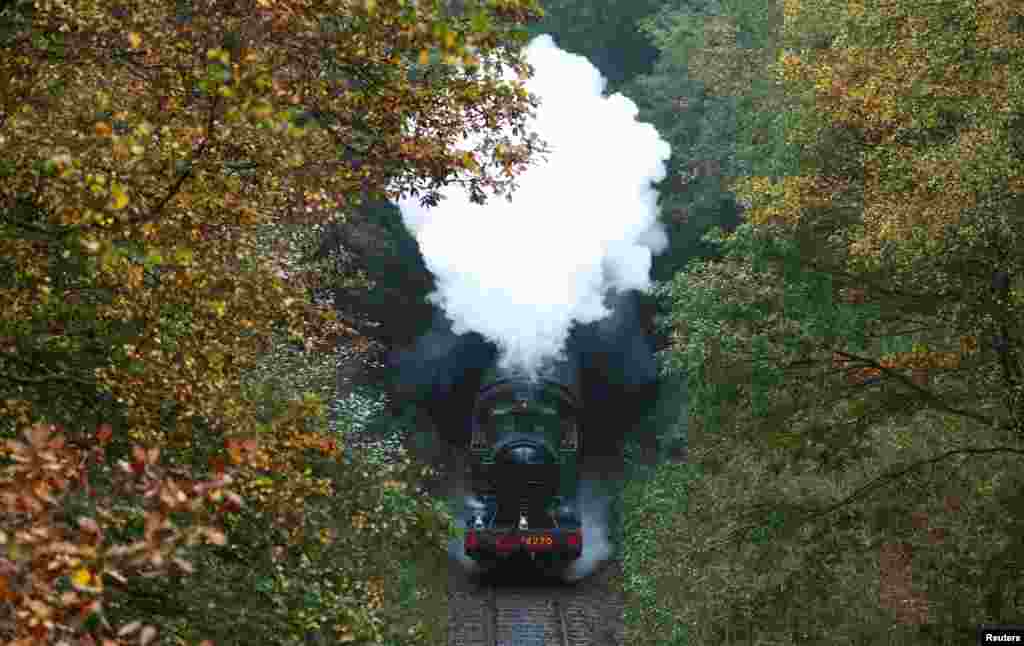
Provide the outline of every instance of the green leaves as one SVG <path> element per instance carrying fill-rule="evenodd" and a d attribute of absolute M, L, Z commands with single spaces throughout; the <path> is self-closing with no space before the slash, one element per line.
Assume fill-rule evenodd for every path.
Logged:
<path fill-rule="evenodd" d="M 436 51 L 450 64 L 463 55 L 515 62 L 523 23 L 540 9 L 535 2 L 468 3 L 463 16 L 432 3 L 310 4 L 302 0 L 260 0 L 258 12 L 225 14 L 216 6 L 191 7 L 186 17 L 174 3 L 131 2 L 115 11 L 84 11 L 58 3 L 34 7 L 33 21 L 2 19 L 15 36 L 0 44 L 0 84 L 8 109 L 0 126 L 0 205 L 18 205 L 0 224 L 0 418 L 14 428 L 39 417 L 65 420 L 83 438 L 98 410 L 110 414 L 119 433 L 163 450 L 185 474 L 223 470 L 232 456 L 249 466 L 237 483 L 254 494 L 245 511 L 230 497 L 221 501 L 230 521 L 261 538 L 272 535 L 304 553 L 311 566 L 268 611 L 274 627 L 241 636 L 224 627 L 224 643 L 259 643 L 320 629 L 331 638 L 382 641 L 381 580 L 393 574 L 397 551 L 413 543 L 439 545 L 434 561 L 444 558 L 435 514 L 405 487 L 411 478 L 376 466 L 361 475 L 331 471 L 343 440 L 326 432 L 320 401 L 329 401 L 335 384 L 333 349 L 357 332 L 348 325 L 370 319 L 364 311 L 334 312 L 331 304 L 309 302 L 309 292 L 325 293 L 323 267 L 304 262 L 318 241 L 316 226 L 359 214 L 338 212 L 365 196 L 387 196 L 436 186 L 473 163 L 448 143 L 482 113 L 495 133 L 512 127 L 522 135 L 530 98 L 489 69 L 448 69 L 412 79 L 408 69 L 420 51 Z M 175 611 L 176 627 L 200 641 L 210 607 L 221 613 L 243 571 L 195 594 L 194 615 Z M 355 533 L 333 538 L 328 507 L 337 499 L 346 515 L 371 512 L 392 543 Z M 266 553 L 232 544 L 207 556 L 205 575 L 260 563 Z M 275 366 L 296 369 L 284 378 L 262 372 L 289 335 L 303 348 Z M 482 166 L 475 169 L 481 187 L 501 192 L 509 180 Z M 426 140 L 394 125 L 414 120 L 444 125 Z M 275 401 L 259 401 L 242 379 L 275 384 Z M 367 291 L 366 275 L 346 266 L 338 281 Z M 309 580 L 324 582 L 312 604 L 297 594 Z M 83 34 L 111 34 L 110 49 L 80 42 Z M 142 593 L 121 600 L 125 609 L 141 610 L 146 604 Z M 338 155 L 340 141 L 358 147 L 359 155 Z M 306 243 L 278 245 L 297 230 Z M 37 31 L 47 24 L 68 26 L 61 34 Z M 225 432 L 248 438 L 225 447 Z M 130 461 L 127 468 L 135 476 L 149 466 Z M 323 398 L 301 397 L 312 386 Z M 250 624 L 242 611 L 233 625 Z M 111 447 L 125 448 L 115 434 Z"/>
<path fill-rule="evenodd" d="M 1022 13 L 1016 3 L 858 3 L 786 2 L 779 61 L 743 59 L 741 42 L 764 19 L 736 3 L 723 3 L 722 16 L 705 24 L 684 18 L 651 23 L 668 49 L 673 34 L 686 44 L 676 50 L 692 71 L 719 92 L 735 95 L 742 164 L 733 165 L 754 175 L 732 183 L 747 220 L 731 232 L 713 231 L 703 239 L 722 255 L 715 261 L 694 263 L 659 289 L 670 344 L 661 357 L 669 371 L 684 371 L 689 381 L 689 456 L 705 473 L 689 485 L 671 532 L 678 537 L 660 565 L 676 562 L 695 579 L 677 575 L 685 589 L 663 602 L 679 621 L 701 631 L 700 642 L 721 639 L 724 627 L 756 622 L 760 635 L 785 632 L 795 616 L 818 641 L 867 640 L 890 633 L 894 619 L 877 617 L 879 586 L 899 621 L 915 621 L 905 610 L 927 598 L 933 635 L 951 633 L 965 613 L 984 613 L 986 595 L 1009 608 L 1007 591 L 966 574 L 936 577 L 937 565 L 983 553 L 976 562 L 1003 558 L 968 537 L 991 529 L 1000 512 L 992 499 L 1018 469 L 980 447 L 969 471 L 945 461 L 965 446 L 997 445 L 1021 430 L 1020 309 L 1010 297 L 996 305 L 997 277 L 1024 274 L 1024 230 L 1015 214 L 1021 158 L 1009 155 L 1007 121 L 999 115 L 1009 103 L 1022 68 L 998 53 L 1018 38 L 1004 32 L 1007 17 Z M 943 505 L 944 490 L 966 484 L 980 512 L 968 519 Z M 773 115 L 751 100 L 760 92 L 773 106 L 792 106 Z M 914 596 L 892 582 L 913 572 Z M 671 94 L 651 83 L 666 115 Z M 984 354 L 974 343 L 987 336 L 1000 341 Z M 777 72 L 784 97 L 768 88 Z M 745 71 L 731 67 L 741 59 L 753 64 Z M 712 52 L 722 57 L 700 70 Z M 858 617 L 838 625 L 833 617 Z"/>

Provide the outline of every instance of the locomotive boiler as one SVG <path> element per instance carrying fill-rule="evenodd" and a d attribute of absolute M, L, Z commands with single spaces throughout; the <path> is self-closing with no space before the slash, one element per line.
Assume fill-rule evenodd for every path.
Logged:
<path fill-rule="evenodd" d="M 580 557 L 584 540 L 578 502 L 578 460 L 580 453 L 580 404 L 578 396 L 568 387 L 553 380 L 515 377 L 492 381 L 478 393 L 472 413 L 471 424 L 469 480 L 473 494 L 467 516 L 464 546 L 467 555 L 486 569 L 517 555 L 527 555 L 545 569 L 558 571 Z"/>

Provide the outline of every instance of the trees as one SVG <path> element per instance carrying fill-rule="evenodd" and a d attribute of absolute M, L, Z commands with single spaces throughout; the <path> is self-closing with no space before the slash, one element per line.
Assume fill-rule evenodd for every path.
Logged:
<path fill-rule="evenodd" d="M 689 379 L 691 476 L 665 558 L 679 567 L 651 586 L 681 585 L 672 607 L 699 631 L 697 641 L 728 637 L 728 625 L 813 643 L 872 640 L 891 628 L 909 641 L 960 640 L 976 623 L 1007 621 L 1018 611 L 1018 589 L 1005 578 L 1020 572 L 1020 543 L 1002 528 L 1019 522 L 1021 431 L 1022 238 L 1019 130 L 1021 79 L 1021 8 L 1010 2 L 969 3 L 951 1 L 922 3 L 779 2 L 779 58 L 760 67 L 760 82 L 778 83 L 790 108 L 783 140 L 798 162 L 799 173 L 758 171 L 731 184 L 745 211 L 742 226 L 709 237 L 723 252 L 720 261 L 695 263 L 661 290 L 672 311 L 664 322 L 674 344 L 664 357 Z M 735 92 L 752 84 L 727 44 L 703 71 L 711 85 Z M 725 24 L 742 24 L 742 13 L 727 10 Z"/>
<path fill-rule="evenodd" d="M 55 2 L 16 0 L 0 8 L 0 386 L 0 430 L 6 438 L 39 421 L 61 425 L 69 445 L 87 450 L 97 426 L 106 423 L 111 461 L 127 457 L 135 443 L 164 448 L 165 459 L 199 477 L 236 462 L 244 472 L 236 482 L 262 517 L 289 526 L 307 510 L 295 505 L 346 481 L 327 481 L 316 460 L 339 458 L 339 448 L 315 421 L 321 403 L 313 396 L 276 407 L 259 406 L 261 389 L 242 387 L 267 350 L 284 338 L 316 348 L 334 336 L 355 334 L 327 303 L 309 301 L 317 274 L 298 265 L 282 235 L 340 217 L 368 200 L 414 192 L 436 200 L 436 188 L 457 180 L 478 199 L 510 187 L 517 167 L 495 152 L 505 126 L 515 127 L 525 152 L 534 144 L 522 127 L 532 100 L 517 83 L 504 81 L 491 62 L 502 61 L 527 74 L 516 48 L 524 40 L 521 24 L 536 15 L 537 5 L 527 0 L 449 4 L 443 2 L 258 0 L 246 2 Z M 356 639 L 380 630 L 371 605 L 363 629 L 343 618 L 338 625 Z M 469 128 L 487 134 L 478 151 L 461 151 L 455 146 Z M 38 639 L 85 635 L 80 629 L 54 626 Z M 270 496 L 254 495 L 268 477 L 274 484 Z"/>
<path fill-rule="evenodd" d="M 656 10 L 660 3 L 656 0 L 604 0 L 600 2 L 589 2 L 585 0 L 553 0 L 544 3 L 544 17 L 530 28 L 532 34 L 552 33 L 555 37 L 557 45 L 566 51 L 584 56 L 599 69 L 608 82 L 608 93 L 620 91 L 637 75 L 648 71 L 657 53 L 648 38 L 639 27 L 638 21 Z"/>
<path fill-rule="evenodd" d="M 634 82 L 631 87 L 643 110 L 641 117 L 653 121 L 673 146 L 672 168 L 662 187 L 662 203 L 672 248 L 656 262 L 655 277 L 666 281 L 690 259 L 713 252 L 713 248 L 703 244 L 700 237 L 715 225 L 730 229 L 738 223 L 741 206 L 727 187 L 731 178 L 756 174 L 787 174 L 796 169 L 791 149 L 781 138 L 784 126 L 786 96 L 763 74 L 763 63 L 769 60 L 777 42 L 773 26 L 778 20 L 771 3 L 685 1 L 665 5 L 640 23 L 661 53 L 653 71 Z"/>
<path fill-rule="evenodd" d="M 129 16 L 124 7 L 101 4 L 80 12 L 22 3 L 10 19 L 23 25 L 8 42 L 4 68 L 5 255 L 8 265 L 6 339 L 16 339 L 17 351 L 4 354 L 6 380 L 31 392 L 30 384 L 59 383 L 102 390 L 127 404 L 127 423 L 140 432 L 157 429 L 152 406 L 157 393 L 175 392 L 181 418 L 203 415 L 237 427 L 244 412 L 226 391 L 229 374 L 251 364 L 253 343 L 277 319 L 298 332 L 305 310 L 285 295 L 286 284 L 269 258 L 253 258 L 253 227 L 286 218 L 293 223 L 327 218 L 336 205 L 386 191 L 430 190 L 466 167 L 468 157 L 452 147 L 464 127 L 487 128 L 519 123 L 528 98 L 486 72 L 475 75 L 417 61 L 435 45 L 447 56 L 491 55 L 502 33 L 482 7 L 460 18 L 443 16 L 441 5 L 414 10 L 401 4 L 323 5 L 316 14 L 286 3 L 255 4 L 249 10 L 194 3 L 190 14 L 178 16 L 174 6 L 151 5 Z M 469 183 L 473 192 L 501 182 L 484 164 Z M 89 341 L 93 320 L 114 338 Z M 95 356 L 102 369 L 68 360 L 71 355 Z M 34 367 L 9 364 L 32 355 Z M 527 12 L 509 3 L 499 13 Z"/>
<path fill-rule="evenodd" d="M 779 59 L 783 78 L 808 88 L 799 124 L 789 137 L 804 144 L 804 174 L 778 181 L 754 178 L 740 184 L 739 195 L 751 198 L 748 220 L 757 226 L 775 222 L 798 246 L 803 262 L 831 277 L 836 290 L 861 290 L 857 297 L 883 307 L 884 336 L 895 336 L 895 328 L 927 320 L 931 350 L 922 336 L 916 349 L 889 358 L 898 367 L 937 371 L 956 369 L 948 352 L 959 351 L 959 338 L 990 339 L 995 353 L 984 352 L 987 361 L 997 361 L 1003 385 L 995 386 L 1000 412 L 987 416 L 976 409 L 973 419 L 1020 429 L 1024 415 L 1019 394 L 1021 301 L 1013 296 L 1020 279 L 1022 157 L 1014 145 L 1022 67 L 1008 52 L 1024 44 L 1011 19 L 1021 14 L 1011 3 L 990 3 L 976 7 L 950 2 L 910 8 L 887 3 L 870 12 L 836 6 L 838 21 L 831 48 L 816 50 L 792 50 Z M 940 395 L 910 388 L 927 405 L 939 406 Z M 800 5 L 791 3 L 789 31 L 800 25 Z M 885 365 L 871 365 L 889 379 L 897 378 Z M 871 360 L 859 355 L 844 357 L 867 365 Z"/>

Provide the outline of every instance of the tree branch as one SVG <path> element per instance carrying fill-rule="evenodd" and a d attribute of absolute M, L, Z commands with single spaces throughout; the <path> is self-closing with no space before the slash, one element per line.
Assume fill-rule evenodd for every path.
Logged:
<path fill-rule="evenodd" d="M 869 366 L 877 369 L 884 374 L 897 380 L 919 395 L 923 399 L 937 409 L 972 419 L 985 425 L 991 427 L 995 425 L 995 420 L 987 416 L 972 411 L 956 408 L 945 403 L 939 396 L 915 383 L 908 377 L 899 371 L 887 367 L 870 358 L 854 355 L 837 349 L 836 354 L 854 360 L 862 362 Z"/>
<path fill-rule="evenodd" d="M 25 385 L 35 385 L 52 382 L 67 382 L 90 386 L 96 386 L 97 382 L 85 380 L 77 377 L 67 375 L 53 374 L 36 377 L 28 377 L 10 373 L 0 372 L 0 379 L 1 379 Z"/>
<path fill-rule="evenodd" d="M 987 455 L 1005 453 L 1024 457 L 1024 449 L 1002 446 L 1004 447 L 952 449 L 937 456 L 915 462 L 907 466 L 885 474 L 860 487 L 850 495 L 835 503 L 819 510 L 812 511 L 806 520 L 812 520 L 830 514 L 847 505 L 866 496 L 876 490 L 894 481 L 904 477 L 926 466 L 933 465 L 959 455 Z"/>
<path fill-rule="evenodd" d="M 801 520 L 806 523 L 823 518 L 885 486 L 929 465 L 934 465 L 959 455 L 979 456 L 1003 453 L 1024 457 L 1024 449 L 1001 446 L 986 448 L 970 448 L 954 449 L 930 458 L 918 461 L 880 476 L 860 487 L 850 495 L 826 507 L 818 509 L 803 508 L 793 505 L 788 507 L 798 509 L 806 514 Z M 764 525 L 760 519 L 753 522 L 747 522 L 731 531 L 722 539 L 714 543 L 711 547 L 715 548 L 727 545 L 748 535 L 752 531 Z M 779 506 L 771 502 L 753 506 L 748 512 L 759 516 L 765 512 L 778 510 Z"/>
<path fill-rule="evenodd" d="M 210 107 L 205 136 L 203 142 L 194 150 L 186 168 L 181 172 L 160 201 L 147 216 L 141 219 L 129 221 L 130 225 L 139 225 L 154 221 L 159 218 L 167 204 L 178 194 L 187 179 L 191 177 L 195 161 L 202 157 L 212 140 L 216 114 L 220 96 L 214 94 Z"/>

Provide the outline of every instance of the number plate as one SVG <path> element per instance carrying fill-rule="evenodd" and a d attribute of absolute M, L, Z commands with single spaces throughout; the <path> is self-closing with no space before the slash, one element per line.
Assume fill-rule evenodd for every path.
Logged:
<path fill-rule="evenodd" d="M 552 536 L 545 536 L 525 536 L 522 540 L 523 544 L 528 547 L 550 547 L 554 545 L 554 540 Z"/>

